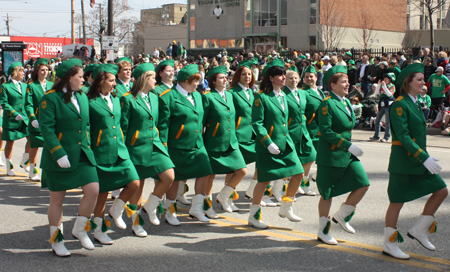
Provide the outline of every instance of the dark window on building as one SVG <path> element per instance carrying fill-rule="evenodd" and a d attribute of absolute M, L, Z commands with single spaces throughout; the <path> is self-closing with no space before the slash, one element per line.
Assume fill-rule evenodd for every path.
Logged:
<path fill-rule="evenodd" d="M 316 9 L 315 7 L 311 7 L 310 10 L 310 24 L 316 24 Z"/>

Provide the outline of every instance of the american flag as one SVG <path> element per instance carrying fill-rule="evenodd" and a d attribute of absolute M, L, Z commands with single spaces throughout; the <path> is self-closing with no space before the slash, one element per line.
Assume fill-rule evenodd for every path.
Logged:
<path fill-rule="evenodd" d="M 91 8 L 94 8 L 95 2 L 95 0 L 90 0 L 90 4 Z"/>

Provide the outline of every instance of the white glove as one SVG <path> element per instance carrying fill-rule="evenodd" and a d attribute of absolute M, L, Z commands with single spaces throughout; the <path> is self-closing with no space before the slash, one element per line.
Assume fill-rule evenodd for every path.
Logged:
<path fill-rule="evenodd" d="M 35 128 L 39 128 L 39 122 L 37 120 L 33 120 L 31 123 L 31 125 Z"/>
<path fill-rule="evenodd" d="M 276 155 L 280 154 L 280 150 L 278 146 L 274 143 L 272 143 L 267 147 L 269 148 L 267 148 L 270 153 L 274 155 Z"/>
<path fill-rule="evenodd" d="M 440 161 L 439 160 L 430 156 L 423 164 L 431 174 L 438 174 L 440 173 L 442 168 L 436 161 Z"/>
<path fill-rule="evenodd" d="M 19 121 L 20 120 L 24 120 L 24 119 L 19 113 L 15 118 L 15 120 Z"/>
<path fill-rule="evenodd" d="M 391 97 L 393 95 L 387 88 L 385 84 L 381 87 L 383 87 L 383 90 L 385 94 L 389 97 Z"/>
<path fill-rule="evenodd" d="M 70 163 L 67 155 L 64 156 L 57 160 L 58 165 L 62 168 L 70 168 L 71 166 L 71 164 Z"/>
<path fill-rule="evenodd" d="M 358 157 L 363 155 L 364 153 L 364 151 L 357 146 L 358 145 L 352 144 L 351 145 L 348 150 L 352 155 L 353 153 L 353 155 Z"/>

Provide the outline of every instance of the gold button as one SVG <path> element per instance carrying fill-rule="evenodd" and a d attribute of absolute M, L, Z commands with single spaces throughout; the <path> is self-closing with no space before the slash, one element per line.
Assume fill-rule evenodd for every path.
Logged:
<path fill-rule="evenodd" d="M 198 133 L 198 130 L 196 130 L 196 133 Z"/>
<path fill-rule="evenodd" d="M 114 140 L 115 139 L 118 137 L 114 136 Z"/>
<path fill-rule="evenodd" d="M 115 126 L 114 126 L 111 128 L 115 129 Z"/>
<path fill-rule="evenodd" d="M 251 108 L 251 106 L 248 107 Z"/>
<path fill-rule="evenodd" d="M 252 125 L 252 122 L 250 122 L 250 125 Z"/>
<path fill-rule="evenodd" d="M 22 104 L 19 105 L 22 106 Z"/>
<path fill-rule="evenodd" d="M 286 136 L 286 133 L 283 135 Z"/>
<path fill-rule="evenodd" d="M 80 142 L 77 144 L 81 145 L 81 142 Z"/>
<path fill-rule="evenodd" d="M 228 129 L 228 131 L 231 131 L 231 129 Z"/>
<path fill-rule="evenodd" d="M 252 115 L 250 113 L 250 117 L 252 117 Z"/>
<path fill-rule="evenodd" d="M 114 116 L 111 116 L 111 118 L 114 118 Z"/>
<path fill-rule="evenodd" d="M 285 114 L 283 114 L 283 117 L 285 117 Z"/>
<path fill-rule="evenodd" d="M 153 141 L 153 138 L 150 139 Z"/>
<path fill-rule="evenodd" d="M 154 127 L 149 128 L 152 130 L 153 128 Z"/>
<path fill-rule="evenodd" d="M 228 121 L 231 121 L 229 118 Z"/>
<path fill-rule="evenodd" d="M 227 111 L 230 112 L 230 110 Z"/>
<path fill-rule="evenodd" d="M 150 120 L 153 120 L 153 118 L 150 118 Z"/>
<path fill-rule="evenodd" d="M 349 122 L 352 123 L 352 121 Z"/>
<path fill-rule="evenodd" d="M 302 125 L 302 123 L 299 124 Z"/>
<path fill-rule="evenodd" d="M 81 133 L 81 130 L 79 130 L 79 133 Z"/>
<path fill-rule="evenodd" d="M 195 122 L 198 123 L 198 121 Z"/>
<path fill-rule="evenodd" d="M 195 114 L 198 115 L 198 113 Z"/>
<path fill-rule="evenodd" d="M 81 118 L 78 120 L 81 121 Z"/>
<path fill-rule="evenodd" d="M 284 123 L 283 126 L 286 126 Z"/>

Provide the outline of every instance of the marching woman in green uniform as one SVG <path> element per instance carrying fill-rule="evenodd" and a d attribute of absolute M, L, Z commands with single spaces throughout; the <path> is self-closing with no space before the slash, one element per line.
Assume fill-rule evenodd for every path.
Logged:
<path fill-rule="evenodd" d="M 174 179 L 174 166 L 168 154 L 159 137 L 159 133 L 157 128 L 158 120 L 158 97 L 149 91 L 155 87 L 155 73 L 153 64 L 149 63 L 143 63 L 136 68 L 133 72 L 135 83 L 130 92 L 123 95 L 120 99 L 122 108 L 121 125 L 125 139 L 125 143 L 128 149 L 130 156 L 139 176 L 140 184 L 138 189 L 129 201 L 132 204 L 137 206 L 137 210 L 141 209 L 142 195 L 145 179 L 150 177 L 158 179 L 153 191 L 150 195 L 147 201 L 143 206 L 149 217 L 150 222 L 155 225 L 159 225 L 160 221 L 157 214 L 162 214 L 162 197 L 170 187 Z M 148 236 L 142 226 L 144 221 L 140 218 L 140 210 L 132 215 L 132 222 L 135 222 L 132 228 L 135 234 L 140 237 Z"/>
<path fill-rule="evenodd" d="M 392 133 L 392 143 L 389 167 L 389 178 L 388 193 L 390 204 L 386 213 L 386 220 L 383 253 L 399 259 L 408 259 L 409 255 L 402 252 L 398 246 L 403 240 L 397 227 L 398 217 L 403 204 L 422 197 L 431 194 L 425 205 L 421 215 L 416 223 L 408 232 L 409 237 L 416 240 L 426 249 L 434 251 L 435 247 L 428 239 L 428 234 L 436 232 L 437 228 L 436 220 L 434 215 L 448 194 L 447 186 L 439 174 L 442 168 L 437 162 L 436 158 L 431 157 L 426 150 L 426 122 L 420 105 L 417 100 L 418 93 L 420 94 L 425 83 L 424 78 L 424 65 L 420 63 L 413 63 L 402 70 L 398 77 L 398 82 L 401 86 L 402 93 L 390 107 L 390 117 Z"/>
<path fill-rule="evenodd" d="M 34 64 L 34 70 L 32 76 L 32 82 L 28 84 L 26 95 L 25 110 L 29 120 L 28 128 L 29 132 L 30 152 L 30 165 L 29 178 L 34 181 L 40 181 L 39 174 L 38 176 L 39 171 L 36 167 L 36 160 L 38 149 L 39 147 L 43 147 L 44 143 L 41 131 L 39 127 L 39 123 L 38 118 L 39 110 L 38 110 L 40 101 L 47 91 L 51 90 L 53 86 L 53 83 L 46 80 L 48 73 L 48 59 L 44 58 L 39 58 Z"/>
<path fill-rule="evenodd" d="M 329 213 L 332 202 L 332 198 L 346 193 L 351 192 L 344 203 L 342 203 L 339 210 L 333 216 L 333 222 L 340 224 L 344 230 L 350 233 L 355 233 L 355 230 L 350 226 L 349 222 L 354 214 L 356 207 L 367 191 L 370 184 L 368 178 L 362 165 L 357 156 L 362 156 L 364 152 L 361 149 L 351 142 L 352 130 L 354 128 L 355 116 L 350 103 L 345 97 L 348 93 L 349 85 L 347 74 L 347 68 L 344 66 L 334 66 L 327 71 L 324 76 L 324 85 L 328 85 L 331 93 L 319 106 L 318 116 L 320 135 L 317 153 L 317 186 L 321 196 L 318 207 L 319 211 L 319 224 L 318 239 L 325 243 L 334 245 L 338 242 L 329 234 L 330 226 L 330 222 Z"/>
<path fill-rule="evenodd" d="M 232 94 L 234 106 L 236 111 L 235 119 L 236 135 L 241 152 L 247 165 L 256 161 L 255 138 L 256 136 L 253 130 L 252 123 L 252 106 L 254 101 L 254 97 L 252 89 L 255 82 L 255 78 L 251 69 L 253 65 L 253 62 L 249 60 L 245 60 L 239 63 L 239 66 L 232 79 L 230 93 Z M 254 176 L 246 192 L 246 195 L 251 198 L 253 195 L 253 190 L 257 183 L 256 176 L 256 170 Z M 234 212 L 240 210 L 233 204 L 233 198 L 229 198 L 228 202 Z M 228 182 L 232 174 L 227 174 L 225 181 Z"/>
<path fill-rule="evenodd" d="M 79 211 L 72 232 L 73 236 L 79 240 L 84 248 L 91 250 L 95 248 L 87 233 L 91 227 L 96 227 L 89 220 L 96 204 L 98 193 L 98 181 L 95 158 L 91 146 L 89 134 L 89 102 L 87 96 L 80 91 L 84 81 L 83 77 L 82 62 L 78 59 L 70 59 L 63 62 L 58 68 L 56 75 L 60 80 L 54 85 L 54 89 L 47 92 L 41 100 L 39 108 L 39 123 L 44 141 L 41 164 L 43 170 L 41 186 L 50 190 L 50 204 L 48 210 L 48 215 L 51 239 L 49 241 L 55 254 L 59 256 L 69 256 L 70 252 L 66 248 L 63 241 L 62 212 L 63 204 L 67 190 L 80 187 L 83 191 L 83 196 L 79 206 Z"/>
<path fill-rule="evenodd" d="M 164 91 L 159 98 L 160 105 L 159 110 L 159 122 L 158 126 L 160 133 L 160 137 L 164 146 L 167 146 L 168 151 L 175 166 L 175 181 L 171 188 L 166 194 L 166 201 L 164 206 L 168 208 L 165 214 L 165 218 L 168 223 L 172 225 L 180 225 L 176 215 L 177 208 L 176 203 L 178 189 L 176 186 L 180 180 L 184 192 L 184 187 L 181 182 L 192 178 L 196 178 L 195 185 L 195 195 L 192 199 L 192 203 L 189 213 L 191 217 L 195 217 L 202 222 L 210 222 L 209 218 L 205 217 L 204 210 L 208 210 L 212 203 L 206 199 L 206 191 L 208 180 L 208 176 L 213 174 L 207 152 L 204 145 L 202 135 L 203 127 L 202 123 L 204 114 L 201 94 L 196 91 L 198 85 L 201 78 L 197 65 L 187 65 L 180 70 L 178 74 L 178 82 L 176 86 L 171 89 Z"/>
<path fill-rule="evenodd" d="M 88 92 L 90 87 L 94 81 L 94 79 L 92 76 L 93 71 L 98 67 L 101 65 L 94 63 L 86 66 L 84 70 L 84 75 L 85 83 L 82 88 L 82 91 L 87 94 Z"/>
<path fill-rule="evenodd" d="M 226 90 L 227 82 L 227 68 L 224 66 L 217 66 L 210 70 L 207 76 L 211 91 L 205 92 L 202 97 L 204 112 L 203 125 L 205 126 L 204 139 L 205 146 L 207 150 L 213 173 L 209 178 L 207 189 L 208 199 L 211 195 L 213 182 L 216 174 L 232 174 L 224 187 L 217 196 L 217 201 L 221 203 L 223 209 L 228 212 L 233 212 L 228 200 L 233 194 L 237 195 L 235 188 L 245 176 L 247 171 L 245 161 L 239 149 L 238 141 L 236 136 L 235 111 L 232 94 Z M 205 213 L 209 218 L 218 218 L 211 206 Z"/>
<path fill-rule="evenodd" d="M 27 142 L 20 166 L 29 172 L 29 157 L 30 143 L 28 139 L 28 116 L 25 111 L 26 94 L 27 84 L 21 82 L 24 75 L 24 69 L 21 62 L 13 62 L 8 70 L 8 75 L 11 75 L 11 80 L 3 84 L 0 88 L 0 101 L 3 111 L 3 125 L 2 140 L 6 141 L 5 152 L 7 176 L 15 176 L 13 169 L 13 165 L 11 161 L 14 141 L 22 138 L 27 137 Z"/>
<path fill-rule="evenodd" d="M 117 73 L 116 84 L 117 82 L 116 89 L 116 95 L 119 97 L 123 96 L 126 93 L 130 91 L 133 85 L 134 84 L 130 81 L 131 79 L 132 74 L 131 67 L 132 69 L 131 59 L 127 57 L 125 57 L 117 59 L 117 64 L 119 68 L 119 72 Z"/>
<path fill-rule="evenodd" d="M 261 221 L 261 209 L 260 205 L 265 190 L 270 181 L 284 178 L 291 177 L 290 185 L 286 191 L 286 195 L 282 197 L 282 201 L 279 213 L 279 217 L 287 217 L 288 219 L 298 221 L 300 218 L 293 213 L 292 206 L 295 194 L 302 180 L 304 171 L 300 161 L 296 153 L 296 149 L 288 130 L 288 123 L 289 111 L 287 98 L 282 90 L 285 85 L 286 78 L 284 67 L 284 61 L 280 59 L 276 59 L 268 64 L 262 73 L 261 91 L 255 97 L 254 104 L 252 108 L 252 122 L 253 128 L 256 133 L 256 163 L 258 182 L 254 190 L 252 203 L 248 220 L 249 225 L 262 229 L 269 227 Z"/>
<path fill-rule="evenodd" d="M 119 188 L 124 188 L 118 197 L 116 197 L 109 211 L 109 215 L 113 218 L 117 227 L 121 229 L 126 229 L 126 225 L 122 218 L 122 213 L 125 207 L 130 218 L 136 211 L 136 206 L 132 205 L 125 205 L 127 201 L 131 198 L 139 186 L 139 177 L 129 155 L 120 126 L 121 113 L 120 100 L 114 94 L 114 87 L 116 86 L 115 77 L 118 70 L 117 65 L 111 64 L 103 64 L 95 69 L 92 74 L 94 81 L 88 93 L 89 101 L 90 124 L 92 148 L 97 164 L 97 171 L 99 182 L 99 194 L 96 206 L 94 210 L 94 223 L 99 227 L 94 230 L 94 238 L 103 244 L 112 244 L 113 240 L 106 233 L 109 223 L 104 218 L 105 206 L 109 191 Z"/>
<path fill-rule="evenodd" d="M 286 95 L 289 109 L 289 116 L 288 123 L 289 133 L 295 145 L 297 154 L 304 170 L 304 178 L 301 185 L 305 185 L 305 180 L 308 185 L 306 188 L 308 189 L 307 194 L 312 196 L 316 194 L 309 189 L 309 181 L 308 177 L 311 166 L 314 162 L 317 154 L 306 126 L 305 110 L 307 103 L 307 97 L 309 94 L 297 88 L 299 81 L 299 76 L 297 72 L 293 70 L 288 70 L 286 74 L 286 85 L 283 90 Z M 275 194 L 275 188 L 279 189 L 274 184 L 274 196 Z M 280 180 L 274 181 L 279 182 Z"/>
<path fill-rule="evenodd" d="M 300 90 L 307 93 L 306 97 L 307 101 L 305 112 L 306 122 L 306 126 L 313 143 L 315 150 L 317 151 L 319 141 L 319 137 L 318 110 L 321 103 L 325 97 L 324 93 L 320 89 L 316 84 L 318 79 L 316 70 L 314 66 L 309 66 L 305 69 L 303 79 L 304 87 Z M 315 195 L 316 193 L 311 191 L 309 187 L 312 175 L 308 175 L 302 183 L 299 189 L 299 194 Z"/>

